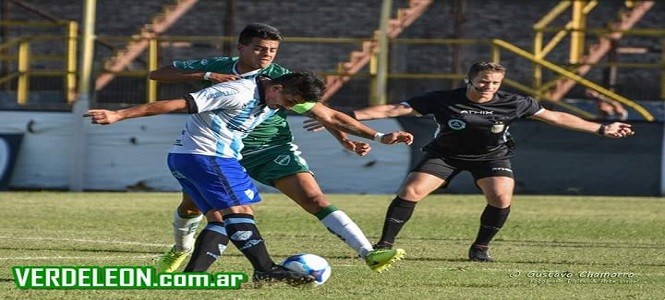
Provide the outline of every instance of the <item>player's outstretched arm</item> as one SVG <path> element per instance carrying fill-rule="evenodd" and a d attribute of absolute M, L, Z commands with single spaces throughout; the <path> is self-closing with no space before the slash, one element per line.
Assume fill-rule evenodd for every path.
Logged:
<path fill-rule="evenodd" d="M 349 139 L 347 134 L 343 132 L 333 128 L 326 128 L 333 137 L 335 137 L 342 146 L 345 149 L 355 153 L 360 156 L 363 156 L 369 153 L 372 149 L 370 144 L 364 142 L 352 140 Z"/>
<path fill-rule="evenodd" d="M 410 115 L 418 115 L 416 111 L 408 105 L 402 104 L 387 104 L 381 105 L 372 106 L 357 110 L 352 111 L 354 115 L 353 117 L 358 120 L 367 120 L 387 118 L 403 116 Z"/>
<path fill-rule="evenodd" d="M 403 143 L 409 145 L 413 144 L 413 135 L 407 132 L 401 131 L 396 131 L 383 135 L 380 139 L 381 143 L 386 144 L 390 144 Z"/>
<path fill-rule="evenodd" d="M 189 108 L 186 99 L 179 98 L 181 99 L 165 100 L 153 102 L 115 111 L 100 109 L 92 109 L 87 111 L 82 117 L 90 117 L 92 124 L 109 125 L 122 120 L 133 118 L 162 114 L 180 111 L 185 111 Z"/>
<path fill-rule="evenodd" d="M 546 109 L 535 115 L 530 117 L 559 127 L 583 132 L 600 134 L 606 137 L 615 138 L 620 138 L 632 136 L 635 133 L 632 129 L 631 125 L 626 123 L 616 122 L 606 125 L 594 122 L 588 121 L 573 115 L 567 113 L 552 111 Z"/>
<path fill-rule="evenodd" d="M 402 104 L 389 104 L 383 105 L 373 106 L 354 111 L 352 110 L 344 111 L 344 113 L 357 120 L 368 120 L 411 115 L 416 116 L 419 114 L 409 106 Z M 323 124 L 316 119 L 310 119 L 303 122 L 303 128 L 309 131 L 319 131 L 323 129 Z"/>
<path fill-rule="evenodd" d="M 168 66 L 164 66 L 160 68 L 149 73 L 149 79 L 161 82 L 168 83 L 180 83 L 200 81 L 204 79 L 205 72 L 196 70 L 182 70 L 170 65 Z"/>
<path fill-rule="evenodd" d="M 332 129 L 336 129 L 357 136 L 379 141 L 385 144 L 392 144 L 402 142 L 408 144 L 412 142 L 413 136 L 409 133 L 401 131 L 385 134 L 379 132 L 363 124 L 350 116 L 346 114 L 330 108 L 320 103 L 316 103 L 308 113 L 321 123 L 327 128 Z"/>
<path fill-rule="evenodd" d="M 239 79 L 239 76 L 232 74 L 223 74 L 198 70 L 183 70 L 179 69 L 174 66 L 164 66 L 149 73 L 149 79 L 167 83 L 181 83 L 208 80 L 215 83 L 230 81 Z"/>

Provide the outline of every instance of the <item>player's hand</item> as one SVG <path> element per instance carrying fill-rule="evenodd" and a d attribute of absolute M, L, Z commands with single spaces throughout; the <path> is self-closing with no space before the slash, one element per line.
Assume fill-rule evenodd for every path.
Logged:
<path fill-rule="evenodd" d="M 237 80 L 241 78 L 240 76 L 231 74 L 227 74 L 211 73 L 210 78 L 209 76 L 209 81 L 216 83 L 226 82 L 231 81 Z"/>
<path fill-rule="evenodd" d="M 304 121 L 303 122 L 303 128 L 307 130 L 308 131 L 312 131 L 314 132 L 319 131 L 324 129 L 323 125 L 317 120 L 315 119 L 310 118 Z"/>
<path fill-rule="evenodd" d="M 629 124 L 619 122 L 615 122 L 608 125 L 604 125 L 605 129 L 604 136 L 614 138 L 621 138 L 631 136 L 635 133 L 632 129 L 631 125 Z"/>
<path fill-rule="evenodd" d="M 386 144 L 404 143 L 407 145 L 411 145 L 413 141 L 413 135 L 407 132 L 401 131 L 396 131 L 391 133 L 383 135 L 381 138 L 381 143 Z"/>
<path fill-rule="evenodd" d="M 355 153 L 360 156 L 364 156 L 365 155 L 371 151 L 371 145 L 367 143 L 345 139 L 346 140 L 344 140 L 340 142 L 344 148 Z"/>
<path fill-rule="evenodd" d="M 90 117 L 92 125 L 93 124 L 108 125 L 116 122 L 120 120 L 121 116 L 115 111 L 106 110 L 100 109 L 94 109 L 92 110 L 88 110 L 82 117 Z"/>

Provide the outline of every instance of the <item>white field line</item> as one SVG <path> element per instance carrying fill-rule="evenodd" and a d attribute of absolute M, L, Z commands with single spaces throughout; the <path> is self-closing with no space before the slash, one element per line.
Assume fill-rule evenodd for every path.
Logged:
<path fill-rule="evenodd" d="M 38 237 L 18 237 L 0 236 L 0 239 L 17 240 L 27 240 L 46 241 L 44 240 L 53 241 L 78 242 L 83 243 L 90 243 L 113 244 L 136 245 L 140 246 L 144 246 L 167 247 L 172 246 L 172 244 L 154 243 L 133 242 L 129 241 L 107 240 L 102 240 L 80 239 L 60 238 Z"/>
<path fill-rule="evenodd" d="M 0 257 L 0 261 L 7 260 L 91 260 L 95 261 L 100 260 L 117 260 L 120 258 L 139 259 L 154 258 L 159 256 L 157 255 L 135 255 L 125 256 L 120 255 L 116 256 L 56 256 L 37 256 L 33 257 L 29 256 L 21 257 Z"/>
<path fill-rule="evenodd" d="M 168 247 L 172 244 L 145 243 L 127 241 L 109 240 L 75 239 L 63 238 L 35 237 L 16 237 L 0 236 L 0 239 L 15 240 L 53 241 L 75 242 L 80 243 L 105 244 L 111 244 L 134 245 L 143 246 Z M 13 260 L 76 260 L 80 259 L 103 260 L 116 260 L 120 258 L 141 259 L 158 257 L 160 255 L 132 255 L 126 256 L 119 255 L 115 256 L 34 256 L 12 257 L 0 257 L 0 261 Z"/>

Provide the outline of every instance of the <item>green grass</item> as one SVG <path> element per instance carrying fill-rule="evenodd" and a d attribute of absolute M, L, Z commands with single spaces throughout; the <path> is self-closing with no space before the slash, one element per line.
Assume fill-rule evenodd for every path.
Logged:
<path fill-rule="evenodd" d="M 20 290 L 16 288 L 10 268 L 18 265 L 81 266 L 119 265 L 124 266 L 148 265 L 171 244 L 171 215 L 180 197 L 175 193 L 68 193 L 46 192 L 1 192 L 0 201 L 0 299 L 354 299 L 535 299 L 539 298 L 630 299 L 656 299 L 665 293 L 665 198 L 537 196 L 516 196 L 508 222 L 492 244 L 491 252 L 497 263 L 474 263 L 465 261 L 466 252 L 475 235 L 484 201 L 481 195 L 432 195 L 418 205 L 413 217 L 398 237 L 397 246 L 407 249 L 407 258 L 383 274 L 372 273 L 353 251 L 322 227 L 314 217 L 307 214 L 282 195 L 266 194 L 263 202 L 255 207 L 259 226 L 275 261 L 298 252 L 311 252 L 327 258 L 333 267 L 332 278 L 321 287 L 306 289 L 276 286 L 257 289 L 247 285 L 239 290 Z M 386 208 L 393 195 L 329 195 L 330 200 L 350 215 L 373 242 L 378 238 Z M 244 271 L 251 276 L 251 266 L 235 248 L 230 247 L 210 271 L 217 272 Z M 587 278 L 588 273 L 632 273 L 631 278 Z"/>

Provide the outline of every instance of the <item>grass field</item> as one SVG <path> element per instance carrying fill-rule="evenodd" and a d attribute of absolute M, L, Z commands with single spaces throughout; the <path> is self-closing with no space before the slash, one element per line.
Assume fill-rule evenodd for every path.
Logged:
<path fill-rule="evenodd" d="M 22 265 L 57 266 L 129 266 L 148 265 L 171 244 L 171 216 L 180 196 L 175 193 L 68 193 L 46 192 L 0 192 L 0 299 L 357 299 L 620 299 L 661 299 L 665 293 L 665 198 L 538 196 L 517 196 L 508 222 L 492 244 L 491 252 L 497 263 L 473 263 L 465 260 L 468 247 L 475 235 L 484 202 L 479 195 L 437 195 L 429 197 L 419 204 L 412 218 L 397 240 L 397 245 L 407 250 L 407 258 L 383 274 L 372 273 L 348 247 L 323 228 L 321 224 L 282 195 L 266 194 L 263 202 L 255 207 L 259 226 L 275 261 L 298 252 L 311 252 L 327 258 L 333 269 L 331 279 L 321 287 L 304 289 L 285 286 L 271 286 L 258 289 L 248 285 L 239 290 L 21 290 L 16 288 L 10 267 Z M 378 238 L 386 208 L 393 195 L 329 195 L 330 199 L 354 219 L 373 242 Z M 249 264 L 234 247 L 230 247 L 210 271 L 252 273 Z"/>

